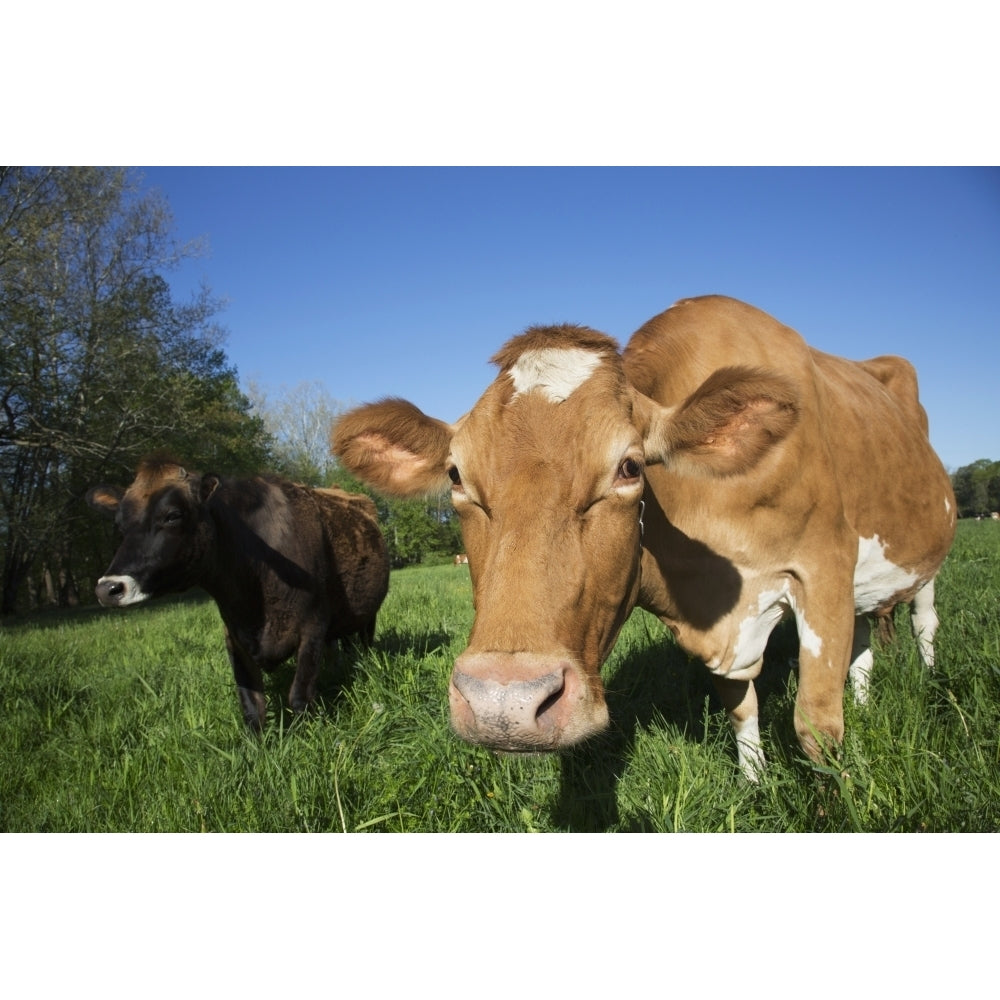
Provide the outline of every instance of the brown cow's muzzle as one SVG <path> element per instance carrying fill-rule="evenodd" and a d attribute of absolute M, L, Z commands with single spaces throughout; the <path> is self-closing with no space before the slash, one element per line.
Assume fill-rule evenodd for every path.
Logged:
<path fill-rule="evenodd" d="M 568 657 L 523 653 L 465 653 L 456 660 L 449 690 L 452 726 L 458 735 L 469 742 L 507 751 L 532 751 L 555 750 L 572 745 L 604 729 L 608 723 L 608 714 L 599 679 L 595 685 L 588 680 L 579 666 Z"/>

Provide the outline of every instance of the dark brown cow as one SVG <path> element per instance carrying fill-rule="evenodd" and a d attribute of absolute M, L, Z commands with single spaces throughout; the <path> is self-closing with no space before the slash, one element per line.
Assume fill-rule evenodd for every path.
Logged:
<path fill-rule="evenodd" d="M 795 725 L 800 744 L 814 761 L 843 738 L 843 693 L 850 666 L 862 694 L 870 664 L 869 617 L 908 602 L 924 661 L 933 662 L 934 579 L 954 536 L 956 506 L 949 478 L 930 446 L 911 364 L 891 356 L 857 364 L 810 348 L 796 332 L 749 305 L 712 295 L 680 302 L 641 327 L 623 352 L 605 335 L 577 326 L 536 327 L 509 342 L 493 359 L 501 372 L 470 412 L 452 426 L 426 416 L 406 401 L 388 400 L 346 413 L 334 428 L 333 450 L 357 477 L 390 494 L 413 495 L 450 485 L 469 557 L 476 612 L 468 646 L 455 662 L 450 691 L 452 725 L 467 740 L 506 750 L 558 749 L 603 729 L 609 721 L 599 670 L 632 608 L 638 605 L 661 617 L 684 648 L 706 662 L 735 729 L 741 767 L 752 778 L 762 765 L 755 686 L 768 636 L 782 617 L 795 617 L 800 643 Z"/>
<path fill-rule="evenodd" d="M 303 711 L 313 698 L 325 643 L 355 635 L 365 644 L 373 640 L 377 613 L 388 590 L 389 566 L 387 550 L 371 499 L 336 489 L 312 489 L 270 476 L 237 479 L 191 474 L 170 458 L 145 459 L 128 490 L 97 485 L 86 496 L 95 508 L 114 515 L 123 535 L 122 544 L 95 590 L 100 603 L 110 607 L 122 607 L 201 585 L 217 603 L 225 628 L 225 639 L 245 720 L 253 729 L 262 727 L 267 713 L 261 674 L 295 654 L 298 664 L 288 699 L 294 711 Z"/>

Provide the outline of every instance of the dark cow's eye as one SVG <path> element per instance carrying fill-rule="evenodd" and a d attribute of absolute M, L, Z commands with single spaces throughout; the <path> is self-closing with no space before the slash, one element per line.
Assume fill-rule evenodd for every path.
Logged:
<path fill-rule="evenodd" d="M 619 480 L 630 481 L 638 479 L 642 472 L 642 466 L 635 458 L 626 458 L 619 467 L 618 472 L 618 476 Z"/>
<path fill-rule="evenodd" d="M 449 478 L 454 487 L 461 487 L 462 483 L 461 477 L 458 468 L 455 466 L 451 466 L 448 471 Z"/>
<path fill-rule="evenodd" d="M 164 514 L 163 521 L 164 525 L 175 526 L 179 524 L 182 520 L 182 514 L 180 510 L 176 509 L 171 509 Z"/>

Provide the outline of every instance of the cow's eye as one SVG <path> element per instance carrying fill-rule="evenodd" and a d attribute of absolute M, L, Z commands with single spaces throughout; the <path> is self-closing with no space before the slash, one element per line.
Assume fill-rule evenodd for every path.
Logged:
<path fill-rule="evenodd" d="M 642 472 L 642 466 L 640 462 L 633 458 L 626 458 L 619 467 L 618 472 L 618 479 L 626 482 L 637 480 L 640 476 Z"/>
<path fill-rule="evenodd" d="M 182 514 L 180 510 L 176 509 L 173 509 L 166 512 L 163 518 L 163 524 L 173 526 L 180 523 L 182 519 Z"/>
<path fill-rule="evenodd" d="M 462 483 L 461 476 L 457 467 L 458 466 L 451 466 L 448 471 L 448 474 L 451 482 L 454 487 L 461 487 Z"/>

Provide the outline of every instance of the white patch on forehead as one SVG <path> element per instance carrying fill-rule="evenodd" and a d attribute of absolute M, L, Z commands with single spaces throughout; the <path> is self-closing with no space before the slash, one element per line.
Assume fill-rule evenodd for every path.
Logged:
<path fill-rule="evenodd" d="M 563 402 L 590 377 L 602 360 L 599 353 L 578 348 L 547 348 L 525 351 L 509 371 L 515 388 L 515 396 L 537 388 L 553 402 Z"/>
<path fill-rule="evenodd" d="M 857 613 L 865 613 L 875 610 L 887 601 L 911 588 L 919 580 L 918 575 L 894 564 L 885 555 L 886 545 L 876 535 L 871 539 L 859 538 L 858 555 L 854 577 L 855 608 Z"/>

